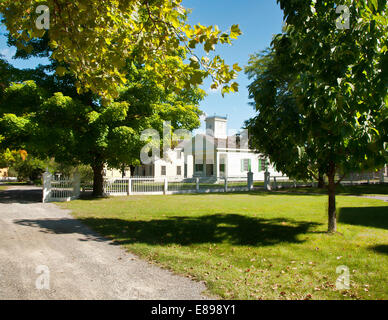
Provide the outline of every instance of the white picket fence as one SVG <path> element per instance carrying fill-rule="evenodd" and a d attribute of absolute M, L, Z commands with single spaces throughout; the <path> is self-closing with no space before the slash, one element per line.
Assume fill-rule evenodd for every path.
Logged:
<path fill-rule="evenodd" d="M 64 179 L 59 177 L 59 178 L 46 171 L 43 175 L 43 196 L 42 201 L 43 203 L 52 202 L 63 202 L 70 201 L 76 199 L 80 196 L 81 187 L 80 186 L 80 177 L 78 173 L 75 173 L 72 178 Z"/>
<path fill-rule="evenodd" d="M 108 196 L 144 195 L 163 195 L 191 193 L 231 192 L 238 191 L 247 191 L 253 188 L 253 181 L 252 176 L 249 180 L 249 173 L 247 177 L 219 178 L 200 178 L 202 177 L 183 179 L 178 179 L 174 177 L 166 177 L 162 178 L 146 177 L 120 178 L 106 179 L 104 182 L 104 193 Z"/>
<path fill-rule="evenodd" d="M 343 179 L 341 183 L 341 184 L 346 185 L 368 184 L 374 184 L 383 183 L 387 180 L 387 176 L 385 174 L 385 170 L 380 170 L 380 171 L 372 173 L 356 173 L 350 174 Z"/>
<path fill-rule="evenodd" d="M 299 181 L 291 180 L 285 176 L 271 176 L 268 172 L 265 176 L 264 181 L 253 181 L 253 173 L 249 173 L 244 177 L 213 177 L 211 178 L 199 177 L 184 179 L 178 179 L 175 177 L 165 177 L 161 178 L 147 177 L 117 178 L 104 179 L 104 195 L 109 196 L 152 195 L 162 195 L 194 193 L 244 192 L 255 189 L 274 190 L 285 188 L 308 187 L 317 187 L 317 181 Z M 75 174 L 71 179 L 59 179 L 46 172 L 44 175 L 43 202 L 58 201 L 68 201 L 80 197 L 80 182 L 79 175 Z M 360 175 L 351 177 L 351 184 L 368 183 L 384 183 L 384 174 L 378 180 L 376 176 L 363 176 Z M 344 179 L 343 184 L 349 183 Z"/>
<path fill-rule="evenodd" d="M 313 180 L 307 181 L 301 181 L 291 180 L 285 176 L 272 176 L 268 175 L 267 179 L 264 183 L 265 189 L 270 190 L 275 190 L 283 188 L 309 187 L 318 187 L 318 182 Z M 384 173 L 384 171 L 380 171 L 375 173 L 362 173 L 350 174 L 343 179 L 340 183 L 342 185 L 350 185 L 373 184 L 382 184 L 386 182 L 387 178 Z"/>
<path fill-rule="evenodd" d="M 0 180 L 0 182 L 17 182 L 18 180 L 18 178 L 16 177 L 1 177 Z"/>

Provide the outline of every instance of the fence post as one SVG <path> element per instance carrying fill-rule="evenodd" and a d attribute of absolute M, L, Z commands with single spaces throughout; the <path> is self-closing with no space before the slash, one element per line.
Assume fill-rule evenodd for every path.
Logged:
<path fill-rule="evenodd" d="M 249 190 L 250 192 L 253 188 L 253 172 L 248 172 L 247 177 L 248 192 Z"/>
<path fill-rule="evenodd" d="M 128 180 L 128 193 L 127 191 L 128 196 L 131 195 L 132 195 L 132 180 L 130 177 Z"/>
<path fill-rule="evenodd" d="M 294 186 L 295 189 L 297 187 L 297 183 L 295 179 L 293 182 Z"/>
<path fill-rule="evenodd" d="M 274 179 L 274 189 L 277 190 L 277 181 L 275 176 Z"/>
<path fill-rule="evenodd" d="M 228 179 L 226 175 L 224 178 L 224 191 L 227 192 L 228 192 Z"/>
<path fill-rule="evenodd" d="M 168 180 L 166 176 L 164 179 L 164 192 L 163 192 L 165 196 L 167 194 L 168 188 Z"/>
<path fill-rule="evenodd" d="M 47 171 L 43 173 L 43 193 L 42 202 L 44 203 L 49 202 L 50 198 L 51 190 L 51 183 L 52 175 Z"/>
<path fill-rule="evenodd" d="M 264 174 L 264 189 L 267 190 L 271 190 L 270 181 L 270 174 L 266 169 L 266 172 Z"/>
<path fill-rule="evenodd" d="M 74 198 L 78 198 L 80 195 L 80 175 L 78 171 L 78 170 L 74 173 L 73 178 L 73 196 Z"/>
<path fill-rule="evenodd" d="M 197 176 L 196 181 L 196 192 L 199 192 L 199 187 L 200 187 L 199 183 L 199 179 Z"/>

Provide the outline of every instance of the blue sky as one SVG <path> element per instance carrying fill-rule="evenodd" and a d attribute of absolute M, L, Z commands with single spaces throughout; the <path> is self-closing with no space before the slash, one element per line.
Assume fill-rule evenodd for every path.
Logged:
<path fill-rule="evenodd" d="M 218 25 L 221 30 L 227 30 L 232 24 L 239 24 L 242 31 L 243 35 L 233 42 L 233 46 L 219 46 L 217 52 L 225 59 L 228 64 L 233 64 L 237 61 L 241 67 L 246 66 L 250 55 L 265 49 L 270 46 L 273 35 L 281 32 L 283 21 L 283 15 L 281 9 L 274 0 L 183 0 L 183 5 L 187 8 L 192 8 L 192 13 L 188 22 L 193 24 L 200 23 L 203 25 Z M 249 104 L 247 85 L 249 85 L 249 80 L 245 74 L 241 72 L 237 81 L 240 86 L 239 92 L 235 94 L 227 94 L 223 99 L 220 92 L 209 92 L 210 83 L 208 80 L 204 87 L 209 94 L 201 104 L 201 110 L 210 115 L 228 115 L 228 128 L 239 130 L 245 121 L 254 115 L 254 110 Z"/>
<path fill-rule="evenodd" d="M 241 67 L 246 66 L 250 55 L 265 49 L 270 45 L 273 35 L 281 32 L 283 21 L 283 16 L 281 11 L 275 0 L 183 0 L 183 5 L 187 8 L 193 9 L 189 19 L 190 24 L 200 23 L 203 25 L 218 25 L 221 30 L 227 30 L 232 24 L 239 24 L 243 34 L 238 40 L 235 40 L 232 46 L 227 45 L 217 47 L 217 53 L 223 57 L 229 65 L 238 62 Z M 208 93 L 208 95 L 199 107 L 209 115 L 228 115 L 229 122 L 228 125 L 229 129 L 239 129 L 247 119 L 254 115 L 253 108 L 249 105 L 248 92 L 247 88 L 249 81 L 242 71 L 237 80 L 240 86 L 240 93 L 228 94 L 223 99 L 219 91 L 210 91 L 210 81 L 206 81 L 203 87 Z M 27 61 L 19 60 L 10 60 L 15 50 L 12 48 L 8 48 L 6 44 L 6 39 L 4 36 L 5 29 L 2 25 L 0 28 L 0 53 L 4 56 L 14 65 L 19 68 L 31 68 L 40 63 L 45 63 L 44 59 L 31 59 Z"/>

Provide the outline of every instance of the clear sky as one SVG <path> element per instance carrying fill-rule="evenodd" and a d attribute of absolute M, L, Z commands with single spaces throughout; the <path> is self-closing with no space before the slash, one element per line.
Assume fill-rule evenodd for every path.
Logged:
<path fill-rule="evenodd" d="M 232 46 L 226 45 L 217 47 L 217 53 L 221 55 L 229 65 L 238 62 L 241 67 L 246 66 L 250 55 L 265 49 L 270 45 L 273 35 L 281 32 L 283 21 L 283 16 L 281 11 L 275 0 L 183 0 L 183 5 L 193 10 L 188 21 L 192 24 L 200 23 L 203 25 L 218 25 L 220 29 L 226 31 L 232 24 L 239 24 L 243 34 L 239 39 L 234 41 Z M 201 110 L 210 115 L 216 114 L 223 116 L 228 115 L 228 128 L 238 130 L 246 120 L 254 115 L 253 108 L 249 105 L 248 92 L 247 88 L 249 81 L 244 73 L 241 72 L 237 81 L 240 85 L 240 89 L 239 93 L 226 95 L 223 99 L 220 92 L 210 90 L 210 81 L 206 81 L 203 87 L 209 94 L 200 105 Z M 11 60 L 14 52 L 14 48 L 8 48 L 6 44 L 6 39 L 4 36 L 5 29 L 3 25 L 0 28 L 0 53 L 4 56 L 15 66 L 19 68 L 32 68 L 41 63 L 45 63 L 45 59 L 32 59 L 27 61 L 19 60 Z"/>

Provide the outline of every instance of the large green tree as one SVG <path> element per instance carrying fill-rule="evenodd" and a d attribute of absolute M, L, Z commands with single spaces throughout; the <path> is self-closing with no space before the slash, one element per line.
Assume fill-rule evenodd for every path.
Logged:
<path fill-rule="evenodd" d="M 103 104 L 98 96 L 87 93 L 79 95 L 70 76 L 62 77 L 43 71 L 43 66 L 34 71 L 27 70 L 22 77 L 35 79 L 13 84 L 5 90 L 0 105 L 0 131 L 5 138 L 2 142 L 2 146 L 15 149 L 23 148 L 33 155 L 43 158 L 52 157 L 59 163 L 76 165 L 81 163 L 92 166 L 94 173 L 94 194 L 98 196 L 103 194 L 103 170 L 105 165 L 116 168 L 139 164 L 140 151 L 146 142 L 141 140 L 141 131 L 151 128 L 163 132 L 163 121 L 170 121 L 172 128 L 192 130 L 199 126 L 200 111 L 197 106 L 204 94 L 198 89 L 184 89 L 178 94 L 173 91 L 161 88 L 156 83 L 155 77 L 143 68 L 130 64 L 131 71 L 127 73 L 128 81 L 126 87 L 122 88 L 117 98 L 109 104 Z"/>
<path fill-rule="evenodd" d="M 251 141 L 254 147 L 267 154 L 280 170 L 291 176 L 310 177 L 318 172 L 325 173 L 328 179 L 328 232 L 336 232 L 336 211 L 335 196 L 336 186 L 346 173 L 368 169 L 377 169 L 383 165 L 386 155 L 384 144 L 387 140 L 386 130 L 387 116 L 387 94 L 388 22 L 386 1 L 359 1 L 345 0 L 342 4 L 347 5 L 350 11 L 351 23 L 349 29 L 338 27 L 337 1 L 279 0 L 286 22 L 283 33 L 275 36 L 269 52 L 252 57 L 246 71 L 253 81 L 249 87 L 250 95 L 259 114 L 246 123 L 252 135 Z"/>
<path fill-rule="evenodd" d="M 24 49 L 30 52 L 34 50 L 32 42 L 46 41 L 50 48 L 45 53 L 62 64 L 55 70 L 59 76 L 69 71 L 77 80 L 75 84 L 79 92 L 90 90 L 108 100 L 118 96 L 120 87 L 126 84 L 128 70 L 126 66 L 128 60 L 140 65 L 144 65 L 146 69 L 154 74 L 159 84 L 176 91 L 201 84 L 204 78 L 211 75 L 214 87 L 222 86 L 223 93 L 238 90 L 238 85 L 233 81 L 241 69 L 236 63 L 231 69 L 219 55 L 207 55 L 214 52 L 217 44 L 229 44 L 241 34 L 238 24 L 223 32 L 216 26 L 191 25 L 187 23 L 189 11 L 181 5 L 181 0 L 78 0 L 74 1 L 62 0 L 27 0 L 23 1 L 3 0 L 0 3 L 0 13 L 4 23 L 19 49 Z M 202 48 L 206 54 L 201 58 L 195 54 L 195 48 Z M 49 11 L 44 12 L 44 4 Z"/>

